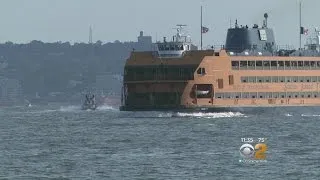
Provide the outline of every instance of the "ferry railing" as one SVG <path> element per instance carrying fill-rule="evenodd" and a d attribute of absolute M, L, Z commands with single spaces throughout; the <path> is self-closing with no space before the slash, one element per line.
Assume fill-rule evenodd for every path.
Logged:
<path fill-rule="evenodd" d="M 253 56 L 260 56 L 265 55 L 274 56 L 278 56 L 279 54 L 279 52 L 284 52 L 284 53 L 292 51 L 296 51 L 295 50 L 294 46 L 290 45 L 275 45 L 271 46 L 253 45 L 241 46 L 243 47 L 235 46 L 236 47 L 221 45 L 208 45 L 207 47 L 202 50 L 212 50 L 216 51 L 225 50 L 229 52 L 231 54 L 229 55 L 238 56 L 248 55 Z"/>

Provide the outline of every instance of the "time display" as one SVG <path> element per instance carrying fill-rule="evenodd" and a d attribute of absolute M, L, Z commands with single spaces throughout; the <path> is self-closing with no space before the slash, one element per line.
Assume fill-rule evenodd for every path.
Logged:
<path fill-rule="evenodd" d="M 241 138 L 241 142 L 247 143 L 251 143 L 254 142 L 253 138 Z"/>

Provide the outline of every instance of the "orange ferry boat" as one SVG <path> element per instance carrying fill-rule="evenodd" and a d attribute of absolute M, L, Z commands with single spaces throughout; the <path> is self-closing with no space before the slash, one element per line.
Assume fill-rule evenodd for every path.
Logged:
<path fill-rule="evenodd" d="M 262 28 L 255 24 L 253 27 L 241 26 L 236 22 L 234 27 L 228 29 L 226 44 L 220 49 L 197 50 L 197 47 L 193 45 L 189 37 L 182 34 L 182 24 L 171 41 L 155 42 L 155 50 L 148 52 L 132 52 L 125 64 L 122 97 L 122 105 L 119 110 L 128 111 L 153 110 L 210 110 L 214 111 L 241 110 L 246 108 L 267 107 L 310 106 L 320 106 L 320 32 L 317 28 L 309 38 L 305 47 L 297 50 L 280 48 L 276 45 L 273 30 L 267 26 L 268 15 L 266 14 Z"/>

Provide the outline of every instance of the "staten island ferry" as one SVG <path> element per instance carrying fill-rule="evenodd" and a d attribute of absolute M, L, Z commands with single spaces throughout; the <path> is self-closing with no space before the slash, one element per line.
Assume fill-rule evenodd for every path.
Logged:
<path fill-rule="evenodd" d="M 317 28 L 308 38 L 304 48 L 295 49 L 288 47 L 280 47 L 276 44 L 273 30 L 266 25 L 268 16 L 266 13 L 262 27 L 256 24 L 252 26 L 239 26 L 237 22 L 228 30 L 225 45 L 218 49 L 214 47 L 204 50 L 199 50 L 193 45 L 189 36 L 182 34 L 183 26 L 179 27 L 175 36 L 168 42 L 165 37 L 162 42 L 155 43 L 155 50 L 148 52 L 132 52 L 125 64 L 122 97 L 122 105 L 119 110 L 128 111 L 157 110 L 206 110 L 219 111 L 223 110 L 262 107 L 312 106 L 320 106 L 320 32 Z"/>

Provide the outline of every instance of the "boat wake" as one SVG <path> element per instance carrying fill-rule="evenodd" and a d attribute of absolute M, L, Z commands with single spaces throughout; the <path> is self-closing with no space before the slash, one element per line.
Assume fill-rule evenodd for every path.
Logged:
<path fill-rule="evenodd" d="M 59 111 L 64 112 L 70 112 L 81 111 L 81 106 L 69 105 L 71 106 L 61 106 L 59 110 Z"/>
<path fill-rule="evenodd" d="M 239 117 L 246 117 L 245 115 L 239 112 L 228 112 L 212 113 L 206 113 L 202 112 L 192 113 L 185 113 L 179 112 L 174 114 L 173 113 L 173 117 L 182 117 L 199 118 L 209 118 L 207 119 L 216 118 L 222 118 Z"/>
<path fill-rule="evenodd" d="M 61 106 L 59 110 L 62 112 L 84 112 L 88 111 L 92 112 L 97 111 L 118 111 L 118 109 L 112 106 L 106 105 L 104 105 L 98 106 L 96 110 L 83 110 L 82 111 L 81 106 L 69 105 L 71 106 Z"/>
<path fill-rule="evenodd" d="M 210 119 L 215 118 L 223 118 L 242 117 L 248 117 L 243 114 L 239 112 L 224 112 L 216 113 L 196 112 L 192 113 L 174 112 L 131 112 L 130 115 L 127 114 L 128 117 L 133 118 L 206 118 Z"/>
<path fill-rule="evenodd" d="M 98 105 L 97 110 L 106 111 L 107 110 L 118 111 L 118 108 L 112 107 L 114 106 L 106 105 L 101 105 L 103 106 L 99 106 Z"/>

